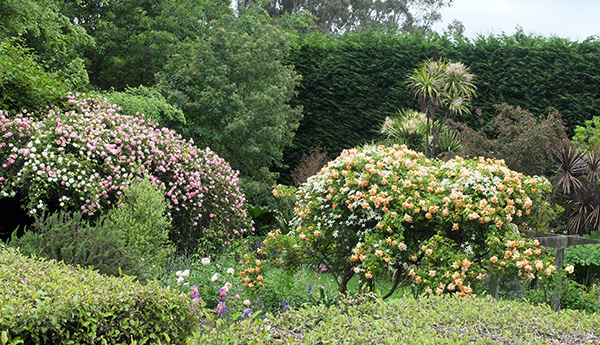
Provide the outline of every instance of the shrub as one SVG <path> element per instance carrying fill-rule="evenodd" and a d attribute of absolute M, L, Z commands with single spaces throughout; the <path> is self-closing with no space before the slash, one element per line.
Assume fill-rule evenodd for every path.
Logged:
<path fill-rule="evenodd" d="M 150 180 L 144 179 L 140 181 L 133 181 L 129 188 L 125 190 L 117 205 L 110 210 L 107 217 L 110 221 L 109 225 L 113 230 L 120 237 L 131 256 L 144 262 L 147 267 L 163 267 L 175 249 L 169 239 L 169 229 L 171 224 L 167 216 L 167 204 L 164 196 L 164 192 L 155 187 Z"/>
<path fill-rule="evenodd" d="M 110 92 L 105 94 L 109 102 L 119 104 L 122 113 L 129 115 L 138 115 L 142 114 L 147 117 L 160 124 L 171 128 L 176 125 L 185 126 L 185 117 L 182 110 L 173 105 L 169 104 L 167 100 L 163 97 L 157 89 L 153 88 L 148 88 L 141 85 L 135 88 L 127 87 L 124 92 Z"/>
<path fill-rule="evenodd" d="M 118 233 L 106 222 L 104 217 L 99 219 L 96 224 L 92 224 L 84 219 L 81 212 L 57 212 L 50 215 L 43 215 L 36 218 L 33 224 L 33 229 L 25 232 L 20 238 L 13 238 L 10 243 L 10 247 L 18 247 L 23 255 L 36 256 L 62 261 L 67 264 L 79 265 L 86 268 L 92 267 L 99 272 L 108 275 L 119 276 L 121 272 L 132 275 L 137 275 L 140 271 L 140 266 L 136 259 L 123 244 Z"/>
<path fill-rule="evenodd" d="M 515 107 L 505 104 L 500 104 L 496 107 L 496 113 L 491 122 L 480 131 L 476 132 L 463 125 L 456 125 L 462 130 L 458 138 L 462 145 L 462 149 L 455 152 L 464 157 L 473 157 L 482 156 L 504 160 L 509 168 L 528 175 L 538 175 L 551 176 L 555 169 L 552 151 L 559 148 L 562 140 L 567 138 L 564 125 L 561 118 L 561 114 L 556 110 L 550 109 L 547 115 L 540 117 L 536 117 L 530 112 L 519 107 Z"/>
<path fill-rule="evenodd" d="M 88 344 L 159 343 L 183 344 L 193 328 L 195 322 L 191 314 L 188 300 L 177 292 L 163 288 L 154 282 L 143 286 L 129 278 L 119 278 L 102 276 L 91 270 L 71 267 L 62 263 L 40 259 L 26 258 L 13 249 L 0 249 L 0 301 L 1 309 L 0 328 L 3 343 L 46 344 Z"/>
<path fill-rule="evenodd" d="M 415 285 L 420 284 L 424 291 L 431 293 L 441 287 L 427 278 L 439 275 L 448 281 L 460 279 L 464 288 L 454 292 L 469 294 L 473 292 L 469 285 L 486 277 L 476 270 L 485 268 L 484 261 L 496 255 L 490 243 L 490 236 L 513 249 L 511 234 L 518 233 L 518 226 L 533 216 L 544 192 L 549 191 L 549 183 L 545 178 L 524 176 L 511 170 L 501 161 L 479 159 L 469 160 L 457 159 L 443 162 L 426 159 L 422 154 L 398 146 L 380 147 L 346 150 L 298 189 L 296 215 L 297 231 L 290 235 L 298 237 L 305 252 L 319 263 L 323 263 L 338 280 L 341 293 L 345 292 L 347 281 L 357 272 L 368 283 L 379 271 L 396 271 L 396 279 L 401 276 L 407 265 L 412 265 L 413 271 L 409 271 Z M 538 271 L 546 271 L 549 261 L 540 257 L 542 264 L 534 267 Z M 446 282 L 440 292 L 453 291 Z M 504 263 L 523 265 L 522 259 Z M 459 271 L 459 276 L 454 277 L 453 272 L 447 266 Z M 418 270 L 428 270 L 425 277 L 419 275 Z M 457 259 L 452 262 L 445 258 L 450 254 Z M 494 270 L 507 270 L 503 265 Z"/>
<path fill-rule="evenodd" d="M 58 74 L 50 72 L 46 72 L 42 66 L 36 62 L 35 57 L 30 50 L 8 41 L 0 41 L 0 84 L 0 109 L 6 110 L 19 111 L 23 109 L 36 110 L 43 106 L 55 102 L 59 102 L 62 94 L 66 93 L 67 87 Z"/>
<path fill-rule="evenodd" d="M 530 305 L 513 301 L 496 301 L 489 297 L 473 299 L 463 299 L 446 296 L 414 299 L 410 297 L 383 303 L 345 301 L 333 307 L 320 305 L 287 312 L 276 316 L 267 314 L 266 319 L 246 320 L 216 328 L 209 332 L 196 332 L 188 344 L 238 344 L 242 338 L 246 344 L 301 343 L 363 345 L 376 343 L 383 344 L 455 344 L 459 345 L 480 343 L 499 344 L 548 344 L 552 343 L 577 344 L 600 342 L 600 317 L 566 309 L 559 314 L 546 307 Z"/>
<path fill-rule="evenodd" d="M 203 151 L 166 128 L 159 129 L 154 121 L 139 117 L 118 114 L 118 107 L 94 97 L 68 95 L 69 109 L 64 111 L 53 108 L 38 116 L 23 112 L 12 117 L 0 110 L 0 118 L 2 141 L 0 145 L 0 197 L 22 195 L 22 204 L 32 215 L 50 208 L 77 208 L 90 217 L 103 208 L 110 207 L 130 184 L 132 179 L 147 177 L 165 193 L 173 228 L 170 236 L 180 248 L 196 248 L 200 238 L 217 246 L 249 230 L 250 226 L 244 207 L 245 199 L 238 187 L 237 172 L 208 148 Z"/>

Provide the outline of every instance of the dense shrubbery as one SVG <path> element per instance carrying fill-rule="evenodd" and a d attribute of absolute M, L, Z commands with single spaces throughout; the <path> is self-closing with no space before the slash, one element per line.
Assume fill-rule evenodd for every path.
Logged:
<path fill-rule="evenodd" d="M 20 113 L 14 116 L 0 111 L 1 134 L 3 139 L 0 150 L 1 157 L 0 182 L 2 197 L 20 195 L 25 208 L 32 214 L 55 208 L 76 208 L 91 216 L 102 209 L 113 205 L 118 198 L 130 185 L 132 180 L 147 177 L 165 193 L 173 226 L 177 231 L 170 234 L 180 248 L 196 248 L 200 239 L 219 245 L 250 230 L 244 207 L 244 195 L 239 191 L 237 174 L 229 165 L 210 150 L 203 151 L 166 128 L 158 129 L 154 122 L 140 117 L 120 115 L 117 107 L 93 97 L 69 95 L 69 109 L 49 108 L 45 114 Z"/>
<path fill-rule="evenodd" d="M 56 73 L 46 72 L 42 66 L 37 62 L 32 52 L 16 44 L 6 41 L 0 41 L 0 109 L 14 111 L 19 111 L 26 109 L 33 111 L 54 102 L 60 102 L 60 97 L 67 92 L 67 85 L 63 82 L 61 77 Z"/>
<path fill-rule="evenodd" d="M 185 117 L 181 109 L 167 102 L 157 89 L 141 86 L 134 88 L 126 88 L 124 92 L 117 92 L 115 91 L 106 93 L 106 97 L 111 104 L 118 104 L 121 108 L 120 113 L 128 115 L 143 115 L 160 124 L 169 128 L 176 126 L 183 126 L 186 122 Z"/>
<path fill-rule="evenodd" d="M 102 274 L 117 276 L 121 273 L 131 275 L 138 275 L 141 271 L 140 261 L 129 253 L 129 249 L 124 246 L 119 234 L 102 218 L 91 224 L 83 218 L 83 214 L 79 212 L 70 213 L 64 212 L 59 212 L 49 215 L 38 216 L 31 228 L 18 238 L 13 238 L 10 243 L 10 247 L 18 247 L 21 253 L 28 256 L 35 256 L 58 260 L 68 264 L 79 265 L 86 268 L 90 266 Z"/>
<path fill-rule="evenodd" d="M 365 32 L 338 37 L 314 34 L 304 37 L 290 55 L 289 61 L 303 77 L 294 103 L 303 106 L 304 116 L 294 140 L 294 149 L 286 150 L 285 161 L 293 170 L 302 155 L 318 144 L 332 155 L 337 155 L 344 149 L 372 141 L 379 124 L 400 108 L 416 108 L 416 101 L 412 99 L 405 83 L 411 70 L 424 60 L 442 58 L 465 63 L 477 77 L 477 97 L 472 102 L 473 107 L 482 109 L 482 116 L 467 115 L 457 116 L 457 120 L 478 131 L 492 120 L 497 104 L 504 103 L 530 110 L 535 118 L 542 117 L 550 106 L 559 109 L 569 134 L 579 124 L 597 114 L 600 97 L 597 77 L 600 58 L 600 43 L 596 39 L 574 42 L 555 37 L 526 36 L 522 32 L 511 36 L 483 36 L 471 41 L 466 39 L 452 40 L 434 35 L 427 38 L 417 35 L 393 35 L 382 33 Z M 291 185 L 291 179 L 283 182 Z"/>
<path fill-rule="evenodd" d="M 464 157 L 476 157 L 480 156 L 501 159 L 513 170 L 529 175 L 551 176 L 555 171 L 553 151 L 558 149 L 567 137 L 561 115 L 557 110 L 550 110 L 547 115 L 537 117 L 527 110 L 505 104 L 500 104 L 495 107 L 496 113 L 494 118 L 478 132 L 463 124 L 453 123 L 452 125 L 460 130 L 457 138 L 461 144 L 461 149 L 453 152 Z"/>
<path fill-rule="evenodd" d="M 75 268 L 52 261 L 26 258 L 13 249 L 0 248 L 0 314 L 0 328 L 2 343 L 17 344 L 21 341 L 25 344 L 90 344 L 94 343 L 117 344 L 136 342 L 140 344 L 161 342 L 165 343 L 182 344 L 192 331 L 195 322 L 190 309 L 188 300 L 172 290 L 166 289 L 153 282 L 143 286 L 126 278 L 107 277 L 90 270 Z"/>
<path fill-rule="evenodd" d="M 301 247 L 315 260 L 326 265 L 338 280 L 341 292 L 345 292 L 345 284 L 356 273 L 368 280 L 384 270 L 395 271 L 398 279 L 408 265 L 412 265 L 409 274 L 418 290 L 468 294 L 474 291 L 476 282 L 485 279 L 485 271 L 502 274 L 509 271 L 524 279 L 534 279 L 534 273 L 553 274 L 548 259 L 535 247 L 539 244 L 519 238 L 519 226 L 529 219 L 533 219 L 544 192 L 549 191 L 549 183 L 545 178 L 524 176 L 507 168 L 502 161 L 478 159 L 472 160 L 458 159 L 442 162 L 427 159 L 421 154 L 404 148 L 379 146 L 348 150 L 325 167 L 298 189 L 296 214 L 297 234 Z"/>
<path fill-rule="evenodd" d="M 249 320 L 224 326 L 212 332 L 196 333 L 189 344 L 238 344 L 241 338 L 247 344 L 270 344 L 274 343 L 293 344 L 331 343 L 348 345 L 381 343 L 386 344 L 530 344 L 558 343 L 565 344 L 582 344 L 600 341 L 600 317 L 573 311 L 564 311 L 558 314 L 545 307 L 538 307 L 510 301 L 496 301 L 490 298 L 464 299 L 445 296 L 416 299 L 409 297 L 384 303 L 361 300 L 356 301 L 348 300 L 334 307 L 313 306 L 279 315 L 268 315 L 263 319 Z"/>

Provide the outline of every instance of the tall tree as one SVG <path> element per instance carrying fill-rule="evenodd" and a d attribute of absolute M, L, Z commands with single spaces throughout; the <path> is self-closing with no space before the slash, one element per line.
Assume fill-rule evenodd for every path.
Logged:
<path fill-rule="evenodd" d="M 212 21 L 205 37 L 181 47 L 179 54 L 173 56 L 158 77 L 158 86 L 167 96 L 169 101 L 178 105 L 185 112 L 186 124 L 179 132 L 193 139 L 199 147 L 209 147 L 230 163 L 232 167 L 239 170 L 246 194 L 254 203 L 264 202 L 263 196 L 272 189 L 276 176 L 269 168 L 281 164 L 283 148 L 291 144 L 293 136 L 301 118 L 301 108 L 287 105 L 301 77 L 292 68 L 282 62 L 288 55 L 291 42 L 290 33 L 277 26 L 271 24 L 271 19 L 263 9 L 251 6 L 245 13 L 236 18 L 225 16 L 221 19 Z"/>
<path fill-rule="evenodd" d="M 178 51 L 179 44 L 187 40 L 195 40 L 204 35 L 207 25 L 212 20 L 232 11 L 225 0 L 212 1 L 204 0 L 139 0 L 117 1 L 95 0 L 65 0 L 62 5 L 63 11 L 72 21 L 85 27 L 88 33 L 95 38 L 97 45 L 96 49 L 88 51 L 90 81 L 103 89 L 115 88 L 117 90 L 124 90 L 127 86 L 136 87 L 140 85 L 151 86 L 155 81 L 154 76 L 167 61 L 170 55 Z"/>
<path fill-rule="evenodd" d="M 422 111 L 427 116 L 426 133 L 426 155 L 431 158 L 436 156 L 435 148 L 441 132 L 441 126 L 435 126 L 437 119 L 441 125 L 445 124 L 447 119 L 456 114 L 470 113 L 470 99 L 475 96 L 476 88 L 472 81 L 474 76 L 468 71 L 468 67 L 461 63 L 448 63 L 441 61 L 425 61 L 409 75 L 408 80 L 409 87 L 417 99 Z"/>
<path fill-rule="evenodd" d="M 429 30 L 433 24 L 441 19 L 440 9 L 451 6 L 453 0 L 272 0 L 267 6 L 270 15 L 276 17 L 286 13 L 298 13 L 305 11 L 315 16 L 315 25 L 317 29 L 332 33 L 340 33 L 368 28 L 385 29 L 396 31 L 411 32 L 419 30 L 425 32 Z M 241 0 L 238 6 L 243 6 L 249 1 Z"/>
<path fill-rule="evenodd" d="M 50 0 L 0 0 L 0 40 L 16 40 L 23 46 L 32 50 L 36 61 L 45 67 L 47 71 L 60 73 L 65 80 L 74 84 L 87 83 L 87 77 L 84 72 L 82 55 L 84 50 L 94 45 L 94 41 L 81 26 L 72 23 L 62 12 L 56 1 Z"/>

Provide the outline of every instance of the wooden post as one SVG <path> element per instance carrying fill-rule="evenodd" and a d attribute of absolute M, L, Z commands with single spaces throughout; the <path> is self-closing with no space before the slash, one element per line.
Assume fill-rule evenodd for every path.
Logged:
<path fill-rule="evenodd" d="M 542 246 L 556 249 L 557 251 L 555 263 L 559 277 L 559 282 L 553 298 L 553 311 L 559 311 L 562 299 L 563 277 L 564 253 L 564 249 L 575 245 L 590 244 L 600 244 L 600 240 L 582 238 L 578 235 L 569 235 L 546 234 L 536 237 Z"/>

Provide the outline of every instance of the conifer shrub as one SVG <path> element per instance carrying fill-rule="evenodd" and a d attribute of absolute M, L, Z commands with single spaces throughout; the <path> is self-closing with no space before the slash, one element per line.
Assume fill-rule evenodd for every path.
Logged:
<path fill-rule="evenodd" d="M 19 248 L 21 254 L 28 256 L 34 256 L 61 261 L 67 264 L 77 265 L 87 268 L 92 268 L 103 274 L 117 276 L 124 274 L 137 276 L 141 271 L 139 259 L 132 255 L 121 239 L 119 235 L 103 216 L 93 224 L 86 220 L 80 211 L 74 212 L 56 212 L 51 214 L 37 216 L 31 228 L 20 237 L 11 239 L 10 247 Z"/>

